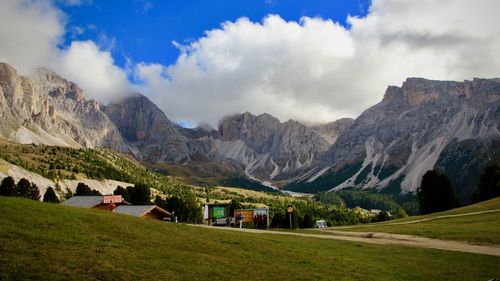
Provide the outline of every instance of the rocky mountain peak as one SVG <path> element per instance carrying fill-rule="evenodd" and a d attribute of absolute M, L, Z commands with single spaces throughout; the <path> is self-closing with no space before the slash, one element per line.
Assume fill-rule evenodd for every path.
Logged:
<path fill-rule="evenodd" d="M 153 102 L 143 95 L 137 93 L 132 96 L 125 98 L 120 101 L 106 105 L 103 110 L 117 127 L 124 138 L 138 149 L 136 156 L 146 161 L 154 163 L 162 162 L 171 163 L 177 163 L 188 160 L 189 154 L 189 150 L 187 145 L 187 141 L 177 128 Z"/>
<path fill-rule="evenodd" d="M 119 151 L 128 151 L 128 147 L 124 143 L 116 128 L 100 110 L 99 104 L 93 100 L 86 100 L 84 91 L 74 83 L 68 81 L 48 69 L 38 69 L 32 76 L 26 77 L 18 75 L 14 68 L 4 63 L 0 63 L 0 92 L 1 120 L 0 128 L 3 135 L 11 140 L 22 143 L 41 143 L 50 145 L 100 147 L 109 147 Z"/>
<path fill-rule="evenodd" d="M 0 62 L 0 81 L 4 82 L 11 81 L 18 77 L 17 71 L 7 63 Z"/>
<path fill-rule="evenodd" d="M 450 176 L 460 198 L 465 201 L 469 197 L 475 183 L 470 178 L 476 179 L 482 168 L 489 163 L 500 161 L 500 151 L 492 148 L 500 142 L 500 83 L 498 79 L 476 79 L 462 82 L 448 81 L 435 81 L 418 78 L 409 78 L 399 87 L 391 86 L 387 89 L 383 100 L 365 111 L 357 118 L 350 128 L 339 137 L 323 158 L 322 166 L 330 170 L 319 177 L 313 177 L 301 184 L 304 192 L 309 185 L 327 190 L 351 187 L 384 189 L 383 188 L 401 187 L 403 193 L 416 191 L 425 172 L 437 167 Z"/>

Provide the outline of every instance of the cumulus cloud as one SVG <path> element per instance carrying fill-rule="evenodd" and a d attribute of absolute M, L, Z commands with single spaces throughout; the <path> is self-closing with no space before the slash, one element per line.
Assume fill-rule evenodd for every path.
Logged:
<path fill-rule="evenodd" d="M 131 91 L 125 72 L 119 67 L 115 65 L 109 50 L 102 50 L 92 41 L 74 41 L 67 47 L 60 48 L 65 30 L 65 22 L 66 16 L 48 0 L 30 1 L 2 0 L 0 4 L 0 37 L 3 41 L 0 45 L 0 61 L 9 63 L 17 69 L 21 74 L 28 75 L 35 69 L 42 66 L 50 68 L 65 78 L 75 82 L 86 91 L 88 98 L 96 99 L 102 102 L 107 102 Z M 82 1 L 65 1 L 69 5 L 75 5 L 82 4 Z"/>
<path fill-rule="evenodd" d="M 388 84 L 399 85 L 408 77 L 423 77 L 433 79 L 461 80 L 476 77 L 498 77 L 500 58 L 496 53 L 500 48 L 500 18 L 494 14 L 500 9 L 500 2 L 493 0 L 468 1 L 454 0 L 438 1 L 426 0 L 420 1 L 374 0 L 368 15 L 362 18 L 348 17 L 349 28 L 327 19 L 303 17 L 299 22 L 286 21 L 277 15 L 270 15 L 261 22 L 252 22 L 245 18 L 232 22 L 224 22 L 220 28 L 206 32 L 205 36 L 187 45 L 174 44 L 180 49 L 180 55 L 175 65 L 137 64 L 136 73 L 143 82 L 142 89 L 174 119 L 215 125 L 221 117 L 237 112 L 250 111 L 256 113 L 268 112 L 284 121 L 290 118 L 307 122 L 328 122 L 344 116 L 356 117 L 363 110 L 381 100 Z"/>
<path fill-rule="evenodd" d="M 328 19 L 304 17 L 298 21 L 286 21 L 278 15 L 269 15 L 257 23 L 245 18 L 223 23 L 219 28 L 207 31 L 203 37 L 181 44 L 174 42 L 181 54 L 173 65 L 134 63 L 129 59 L 124 69 L 115 65 L 111 53 L 114 39 L 93 41 L 74 41 L 66 47 L 60 47 L 65 30 L 66 15 L 56 8 L 51 0 L 2 0 L 0 4 L 0 61 L 8 62 L 25 74 L 35 67 L 44 66 L 51 68 L 67 79 L 77 82 L 87 92 L 88 96 L 106 102 L 137 88 L 159 105 L 171 119 L 191 124 L 207 123 L 216 126 L 219 119 L 230 114 L 249 111 L 257 114 L 267 112 L 285 121 L 290 118 L 309 123 L 329 122 L 341 117 L 355 117 L 368 107 L 380 101 L 388 84 L 399 85 L 408 77 L 423 77 L 433 79 L 461 80 L 476 77 L 498 77 L 500 66 L 500 18 L 496 14 L 500 7 L 500 2 L 496 0 L 463 1 L 459 0 L 374 0 L 366 17 L 348 17 L 346 27 Z M 131 73 L 139 84 L 131 85 L 127 78 Z M 89 1 L 69 0 L 65 4 L 76 5 Z"/>
<path fill-rule="evenodd" d="M 26 73 L 36 67 L 45 65 L 47 61 L 53 61 L 57 55 L 57 50 L 55 46 L 60 43 L 60 39 L 64 32 L 64 15 L 56 9 L 48 1 L 36 1 L 30 2 L 26 1 L 4 0 L 0 2 L 0 61 L 6 62 L 12 64 L 22 72 Z"/>
<path fill-rule="evenodd" d="M 130 92 L 130 87 L 126 76 L 123 70 L 115 65 L 110 52 L 100 50 L 94 42 L 90 41 L 73 41 L 67 49 L 61 51 L 58 57 L 58 61 L 51 67 L 58 73 L 63 73 L 65 77 L 82 86 L 89 93 L 90 97 L 105 103 L 117 99 Z"/>

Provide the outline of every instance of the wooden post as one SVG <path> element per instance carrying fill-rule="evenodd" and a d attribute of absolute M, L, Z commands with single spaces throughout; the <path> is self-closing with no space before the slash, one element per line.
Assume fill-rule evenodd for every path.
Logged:
<path fill-rule="evenodd" d="M 293 208 L 290 204 L 287 208 L 287 212 L 289 215 L 289 219 L 290 229 L 292 229 L 292 216 Z"/>

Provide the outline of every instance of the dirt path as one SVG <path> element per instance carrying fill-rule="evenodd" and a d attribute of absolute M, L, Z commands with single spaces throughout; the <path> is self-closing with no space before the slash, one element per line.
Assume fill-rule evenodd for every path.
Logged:
<path fill-rule="evenodd" d="M 421 219 L 412 221 L 400 222 L 383 224 L 386 225 L 399 225 L 410 224 L 414 223 L 430 221 L 445 218 L 461 217 L 466 216 L 476 215 L 486 213 L 499 212 L 500 210 L 500 209 L 495 209 L 491 210 L 482 211 L 467 213 L 451 215 L 445 215 L 428 218 Z"/>
<path fill-rule="evenodd" d="M 221 227 L 213 227 L 205 225 L 192 225 L 194 226 L 203 227 L 225 231 L 234 231 L 252 233 L 263 234 L 284 235 L 323 239 L 340 240 L 386 245 L 397 245 L 445 250 L 497 256 L 500 256 L 500 245 L 475 245 L 464 242 L 454 241 L 448 241 L 428 238 L 408 235 L 395 234 L 371 232 L 351 232 L 328 230 L 328 234 L 315 234 L 291 232 L 282 232 L 267 230 L 245 229 Z"/>

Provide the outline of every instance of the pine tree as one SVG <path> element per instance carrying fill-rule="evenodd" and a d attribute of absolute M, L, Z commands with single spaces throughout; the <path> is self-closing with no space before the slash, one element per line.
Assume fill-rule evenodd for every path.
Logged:
<path fill-rule="evenodd" d="M 17 184 L 17 192 L 16 196 L 28 198 L 30 194 L 31 184 L 27 179 L 23 178 L 19 180 L 19 181 Z"/>
<path fill-rule="evenodd" d="M 91 190 L 89 186 L 81 182 L 79 183 L 78 183 L 75 194 L 73 195 L 78 196 L 90 196 L 92 191 Z"/>
<path fill-rule="evenodd" d="M 418 188 L 417 197 L 421 214 L 425 214 L 442 211 L 454 208 L 458 206 L 458 201 L 450 181 L 446 175 L 436 170 L 429 170 L 424 175 L 421 182 L 421 186 Z"/>
<path fill-rule="evenodd" d="M 17 195 L 16 186 L 14 179 L 12 177 L 8 176 L 9 177 L 4 178 L 0 186 L 0 195 L 3 196 L 15 196 Z"/>
<path fill-rule="evenodd" d="M 67 187 L 66 186 L 66 191 L 65 196 L 64 194 L 65 199 L 69 199 L 69 198 L 73 197 L 73 192 Z"/>
<path fill-rule="evenodd" d="M 473 193 L 472 201 L 477 202 L 486 200 L 500 196 L 500 164 L 495 164 L 486 167 L 480 177 L 479 182 Z"/>
<path fill-rule="evenodd" d="M 28 193 L 28 197 L 27 198 L 34 200 L 40 200 L 41 197 L 40 194 L 38 187 L 37 188 L 36 184 L 32 183 L 30 186 Z"/>
<path fill-rule="evenodd" d="M 43 198 L 43 202 L 56 203 L 60 203 L 60 201 L 55 192 L 53 188 L 52 187 L 48 187 L 46 190 L 46 191 Z"/>
<path fill-rule="evenodd" d="M 127 190 L 127 189 L 124 188 L 120 186 L 117 186 L 113 193 L 115 195 L 121 195 L 124 200 L 130 202 L 130 196 Z"/>

